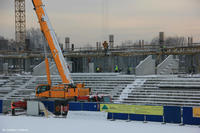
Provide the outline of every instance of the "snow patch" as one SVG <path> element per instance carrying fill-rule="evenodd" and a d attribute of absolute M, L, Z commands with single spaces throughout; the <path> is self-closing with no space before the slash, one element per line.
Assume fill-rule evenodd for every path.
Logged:
<path fill-rule="evenodd" d="M 128 94 L 132 92 L 133 90 L 137 88 L 137 89 L 143 87 L 141 86 L 145 83 L 146 79 L 136 79 L 132 84 L 128 84 L 122 92 L 119 98 L 119 101 L 117 102 L 121 102 L 119 103 L 123 102 L 124 99 L 128 98 Z"/>
<path fill-rule="evenodd" d="M 123 132 L 130 133 L 161 133 L 159 132 L 166 133 L 199 133 L 200 129 L 196 126 L 180 126 L 177 124 L 165 124 L 163 125 L 159 123 L 155 123 L 151 122 L 146 123 L 135 121 L 128 122 L 120 120 L 112 121 L 110 121 L 106 119 L 107 113 L 103 112 L 92 112 L 74 111 L 70 111 L 67 117 L 68 118 L 47 118 L 43 117 L 21 116 L 10 116 L 0 115 L 0 133 L 4 133 L 6 130 L 13 129 L 14 133 L 22 133 L 22 131 L 25 133 L 63 133 L 67 132 L 72 133 L 125 133 Z"/>

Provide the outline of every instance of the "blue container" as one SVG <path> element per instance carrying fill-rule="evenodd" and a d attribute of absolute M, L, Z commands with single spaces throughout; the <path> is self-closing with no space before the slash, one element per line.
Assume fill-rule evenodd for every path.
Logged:
<path fill-rule="evenodd" d="M 146 121 L 159 122 L 163 122 L 163 116 L 151 115 L 146 115 Z"/>
<path fill-rule="evenodd" d="M 96 103 L 82 103 L 82 108 L 83 106 L 82 110 L 85 111 L 100 111 L 100 104 Z"/>
<path fill-rule="evenodd" d="M 135 121 L 144 121 L 144 115 L 138 114 L 129 114 L 129 119 Z"/>
<path fill-rule="evenodd" d="M 75 102 L 70 102 L 69 105 L 69 110 L 74 111 L 81 111 L 82 109 L 83 103 Z"/>
<path fill-rule="evenodd" d="M 196 125 L 200 125 L 200 118 L 193 117 L 193 108 L 191 107 L 183 107 L 183 124 Z"/>
<path fill-rule="evenodd" d="M 55 112 L 55 102 L 53 101 L 42 101 L 42 102 L 47 109 L 49 111 L 53 113 Z"/>
<path fill-rule="evenodd" d="M 3 103 L 1 99 L 0 101 L 0 113 L 2 113 L 3 108 L 3 104 L 1 103 Z"/>
<path fill-rule="evenodd" d="M 124 120 L 128 120 L 128 114 L 120 113 L 113 113 L 113 119 Z"/>
<path fill-rule="evenodd" d="M 180 107 L 172 106 L 164 106 L 164 122 L 169 123 L 181 123 L 181 108 Z"/>

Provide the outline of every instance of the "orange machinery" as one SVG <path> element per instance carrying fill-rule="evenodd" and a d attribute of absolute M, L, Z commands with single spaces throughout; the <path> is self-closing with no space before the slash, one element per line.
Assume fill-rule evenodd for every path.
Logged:
<path fill-rule="evenodd" d="M 52 86 L 50 76 L 49 65 L 47 57 L 45 57 L 46 68 L 47 78 L 48 84 L 46 84 L 38 85 L 36 89 L 36 97 L 41 98 L 58 98 L 71 99 L 75 99 L 83 97 L 83 98 L 88 97 L 89 99 L 90 89 L 91 88 L 85 88 L 83 83 L 74 84 L 74 83 L 70 75 L 70 73 L 60 47 L 58 42 L 54 31 L 51 25 L 44 7 L 42 0 L 32 0 L 34 7 L 34 9 L 37 15 L 40 25 L 41 30 L 47 41 L 54 60 L 60 76 L 62 81 L 62 84 L 56 86 Z"/>

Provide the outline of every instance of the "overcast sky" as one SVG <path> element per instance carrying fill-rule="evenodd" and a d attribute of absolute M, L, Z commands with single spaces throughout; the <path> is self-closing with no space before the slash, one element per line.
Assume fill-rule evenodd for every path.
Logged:
<path fill-rule="evenodd" d="M 43 0 L 46 6 L 47 12 L 48 15 L 55 31 L 58 36 L 60 41 L 64 43 L 64 37 L 69 36 L 72 42 L 79 45 L 85 44 L 89 43 L 95 45 L 95 41 L 100 41 L 104 38 L 101 36 L 108 34 L 114 34 L 116 42 L 119 43 L 124 40 L 137 40 L 142 39 L 149 41 L 154 37 L 158 36 L 158 32 L 163 31 L 165 32 L 166 36 L 193 36 L 196 41 L 200 41 L 200 0 Z M 14 38 L 15 34 L 14 0 L 0 0 L 0 35 L 4 36 L 8 38 Z M 26 9 L 27 29 L 32 27 L 39 28 L 38 21 L 34 12 L 31 0 L 26 0 Z M 103 9 L 107 9 L 107 14 L 103 15 Z M 103 20 L 106 20 L 106 25 L 102 26 Z M 103 1 L 107 3 L 106 6 L 103 6 Z M 102 30 L 104 26 L 106 29 Z M 103 35 L 103 31 L 106 32 Z"/>

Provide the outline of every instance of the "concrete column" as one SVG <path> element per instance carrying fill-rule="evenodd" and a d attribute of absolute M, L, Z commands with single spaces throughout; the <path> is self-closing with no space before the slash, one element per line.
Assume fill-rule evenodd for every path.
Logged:
<path fill-rule="evenodd" d="M 89 64 L 89 73 L 94 73 L 94 64 L 95 63 L 91 62 Z"/>
<path fill-rule="evenodd" d="M 140 49 L 142 46 L 142 42 L 143 41 L 139 40 L 139 45 Z"/>
<path fill-rule="evenodd" d="M 113 48 L 114 46 L 114 35 L 109 35 L 109 48 Z"/>
<path fill-rule="evenodd" d="M 3 63 L 3 73 L 6 73 L 7 75 L 8 71 L 8 63 Z"/>
<path fill-rule="evenodd" d="M 99 50 L 99 44 L 100 43 L 96 42 L 96 49 Z"/>
<path fill-rule="evenodd" d="M 88 58 L 84 57 L 83 59 L 82 57 L 82 68 L 83 68 L 82 72 L 89 72 L 88 68 L 89 70 Z"/>
<path fill-rule="evenodd" d="M 159 42 L 161 49 L 163 47 L 164 43 L 164 32 L 160 32 L 159 35 Z"/>
<path fill-rule="evenodd" d="M 30 65 L 31 67 L 31 62 L 29 58 L 27 58 L 26 57 L 25 62 L 24 64 L 26 65 L 24 67 L 25 69 L 24 68 L 25 72 L 30 72 L 31 70 Z"/>
<path fill-rule="evenodd" d="M 4 71 L 3 70 L 3 60 L 4 59 L 0 58 L 0 72 Z"/>
<path fill-rule="evenodd" d="M 70 38 L 68 37 L 65 38 L 65 43 L 63 47 L 64 51 L 69 51 L 70 47 Z"/>

